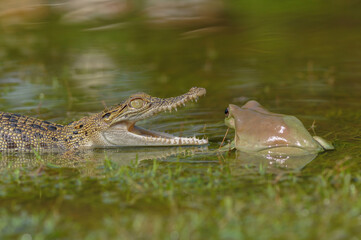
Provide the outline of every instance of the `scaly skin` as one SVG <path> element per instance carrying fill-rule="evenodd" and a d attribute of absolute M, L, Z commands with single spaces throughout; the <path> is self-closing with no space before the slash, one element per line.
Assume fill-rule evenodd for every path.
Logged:
<path fill-rule="evenodd" d="M 148 130 L 135 126 L 136 122 L 150 117 L 161 112 L 173 110 L 189 101 L 196 100 L 201 96 L 205 95 L 206 89 L 194 87 L 184 94 L 176 97 L 162 99 L 143 93 L 134 94 L 122 103 L 111 108 L 90 116 L 84 117 L 79 120 L 65 126 L 17 114 L 5 113 L 0 113 L 0 151 L 9 151 L 30 152 L 34 150 L 41 151 L 61 151 L 126 146 L 175 146 L 198 145 L 204 145 L 209 142 L 205 139 L 178 137 L 164 133 Z"/>

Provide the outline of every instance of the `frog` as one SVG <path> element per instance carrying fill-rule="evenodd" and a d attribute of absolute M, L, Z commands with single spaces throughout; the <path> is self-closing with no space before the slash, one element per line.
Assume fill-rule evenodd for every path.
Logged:
<path fill-rule="evenodd" d="M 260 153 L 293 156 L 312 154 L 316 154 L 328 150 L 333 150 L 334 146 L 330 142 L 319 136 L 312 136 L 308 131 L 303 124 L 297 117 L 289 115 L 270 112 L 255 100 L 250 100 L 241 107 L 233 104 L 229 104 L 225 111 L 225 125 L 235 130 L 235 136 L 234 140 L 229 146 L 243 152 L 250 153 Z"/>

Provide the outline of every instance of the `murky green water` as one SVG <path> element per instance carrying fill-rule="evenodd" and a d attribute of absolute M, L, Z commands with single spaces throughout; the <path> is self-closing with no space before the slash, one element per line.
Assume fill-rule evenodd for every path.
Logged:
<path fill-rule="evenodd" d="M 342 197 L 332 201 L 333 184 L 325 185 L 318 208 L 313 211 L 312 200 L 303 201 L 312 190 L 313 182 L 304 178 L 324 176 L 325 170 L 338 171 L 339 164 L 350 163 L 347 171 L 357 175 L 360 171 L 361 157 L 360 143 L 361 139 L 361 23 L 356 5 L 341 2 L 332 6 L 321 4 L 296 4 L 285 7 L 276 5 L 266 11 L 266 7 L 233 3 L 225 4 L 222 21 L 198 24 L 151 24 L 143 19 L 134 18 L 117 20 L 122 23 L 98 28 L 108 24 L 63 24 L 56 20 L 40 21 L 35 24 L 24 23 L 17 27 L 3 25 L 0 31 L 0 95 L 1 111 L 15 112 L 61 123 L 66 123 L 119 102 L 133 93 L 141 91 L 160 97 L 176 96 L 185 92 L 193 86 L 206 87 L 207 95 L 177 112 L 162 114 L 140 123 L 148 128 L 184 136 L 208 137 L 210 142 L 206 149 L 178 148 L 145 149 L 133 148 L 94 151 L 68 162 L 59 156 L 2 156 L 1 206 L 2 236 L 20 238 L 29 234 L 38 239 L 78 237 L 100 239 L 122 236 L 126 238 L 215 238 L 234 239 L 257 236 L 256 231 L 242 229 L 241 225 L 259 228 L 269 213 L 280 217 L 279 226 L 287 226 L 289 216 L 296 235 L 287 235 L 288 230 L 270 230 L 262 237 L 273 236 L 296 238 L 324 237 L 316 233 L 303 236 L 302 231 L 311 223 L 295 224 L 301 217 L 287 215 L 283 218 L 282 210 L 287 212 L 287 206 L 266 206 L 264 212 L 255 210 L 278 197 L 269 192 L 282 190 L 281 199 L 293 207 L 298 204 L 311 213 L 307 219 L 320 214 L 319 209 L 328 209 L 321 202 L 329 200 L 336 210 L 342 203 Z M 315 125 L 315 133 L 333 142 L 337 150 L 321 154 L 312 161 L 302 161 L 294 168 L 300 170 L 288 176 L 282 165 L 267 171 L 264 166 L 241 161 L 234 152 L 222 155 L 206 151 L 218 149 L 226 130 L 223 122 L 225 109 L 229 103 L 241 105 L 253 98 L 272 111 L 297 116 L 308 129 Z M 345 237 L 358 236 L 358 232 L 339 224 L 345 232 Z M 319 219 L 321 229 L 333 229 L 337 221 L 329 225 Z M 286 174 L 286 182 L 275 186 L 270 184 L 282 176 Z M 290 190 L 295 198 L 287 199 L 288 181 L 296 190 Z M 344 217 L 341 213 L 323 211 L 326 215 Z M 163 159 L 136 162 L 143 159 L 153 159 L 161 155 Z M 359 218 L 361 208 L 357 208 L 356 214 L 350 218 Z M 344 197 L 347 204 L 355 204 L 351 198 Z M 355 188 L 356 196 L 361 189 L 358 184 Z M 230 230 L 213 232 L 212 228 Z M 232 132 L 227 139 L 234 138 Z"/>

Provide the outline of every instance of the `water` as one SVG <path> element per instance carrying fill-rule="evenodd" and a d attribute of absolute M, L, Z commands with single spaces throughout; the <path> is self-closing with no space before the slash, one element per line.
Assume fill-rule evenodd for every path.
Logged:
<path fill-rule="evenodd" d="M 152 169 L 154 155 L 164 155 L 159 161 L 160 168 L 175 168 L 180 166 L 187 174 L 201 176 L 211 169 L 220 168 L 220 162 L 229 161 L 233 176 L 241 178 L 245 175 L 251 176 L 259 184 L 263 184 L 263 175 L 257 175 L 263 165 L 242 162 L 235 152 L 220 156 L 209 152 L 218 148 L 226 131 L 223 121 L 225 108 L 231 103 L 242 106 L 249 99 L 255 99 L 272 112 L 297 116 L 312 133 L 311 125 L 315 125 L 315 133 L 333 142 L 337 150 L 321 154 L 313 160 L 307 159 L 293 168 L 308 176 L 315 176 L 343 161 L 353 162 L 352 172 L 360 172 L 361 110 L 361 24 L 357 9 L 350 3 L 341 3 L 337 6 L 298 4 L 286 6 L 276 5 L 269 8 L 247 4 L 228 3 L 223 10 L 229 14 L 222 15 L 222 21 L 212 21 L 208 23 L 178 24 L 170 22 L 163 24 L 133 17 L 116 19 L 111 22 L 65 24 L 57 19 L 37 20 L 34 25 L 23 23 L 17 26 L 3 24 L 0 33 L 0 95 L 1 111 L 14 112 L 64 124 L 89 114 L 101 111 L 107 106 L 117 104 L 135 92 L 145 92 L 154 96 L 165 97 L 180 95 L 195 86 L 207 88 L 207 95 L 177 112 L 165 113 L 139 123 L 149 129 L 185 136 L 209 137 L 210 145 L 205 149 L 180 149 L 176 148 L 142 149 L 137 148 L 98 150 L 76 159 L 68 164 L 59 156 L 42 156 L 41 161 L 34 156 L 15 155 L 2 157 L 3 172 L 18 168 L 17 162 L 28 171 L 34 171 L 47 164 L 69 170 L 60 173 L 44 172 L 50 185 L 67 175 L 71 181 L 76 182 L 79 175 L 99 179 L 108 178 L 103 162 L 109 160 L 114 165 L 131 166 L 138 160 L 146 159 L 142 166 Z M 95 189 L 102 193 L 105 200 L 99 206 L 106 208 L 107 202 L 119 202 L 128 205 L 130 200 L 118 193 L 113 197 L 114 185 L 106 185 L 111 189 L 105 190 L 96 184 Z M 23 210 L 31 214 L 30 199 L 11 200 L 5 193 L 2 204 L 13 203 L 12 211 L 16 213 Z M 68 197 L 76 199 L 92 209 L 97 193 L 86 193 L 90 200 L 82 200 L 79 192 L 72 193 L 73 185 L 66 183 L 62 190 L 70 192 Z M 76 210 L 78 217 L 69 213 L 80 204 L 67 203 L 58 208 L 67 211 L 64 215 L 88 224 L 86 211 Z M 55 204 L 53 199 L 41 199 L 34 197 L 36 203 L 48 205 Z M 282 165 L 274 167 L 272 173 L 287 172 Z M 162 208 L 151 200 L 142 200 L 148 206 Z M 137 218 L 126 210 L 125 215 L 132 221 Z M 131 205 L 136 209 L 143 209 L 142 203 Z M 93 216 L 102 215 L 100 210 L 92 210 Z M 92 191 L 87 183 L 83 191 Z M 230 133 L 227 138 L 232 141 L 234 134 Z M 145 186 L 134 183 L 141 190 Z"/>
<path fill-rule="evenodd" d="M 145 28 L 141 24 L 121 29 L 87 32 L 82 27 L 69 30 L 64 26 L 52 25 L 42 24 L 35 30 L 21 30 L 22 40 L 14 48 L 7 45 L 21 31 L 4 34 L 1 42 L 3 55 L 1 75 L 1 98 L 3 111 L 15 112 L 61 123 L 66 123 L 91 113 L 100 111 L 106 106 L 117 104 L 133 93 L 142 91 L 155 96 L 166 97 L 182 94 L 193 86 L 207 87 L 207 96 L 200 99 L 197 104 L 191 104 L 175 113 L 165 113 L 140 123 L 151 129 L 192 136 L 207 136 L 212 144 L 219 145 L 226 129 L 223 125 L 224 110 L 230 103 L 241 105 L 250 99 L 255 99 L 271 111 L 298 116 L 309 129 L 315 120 L 317 134 L 335 142 L 336 146 L 348 140 L 359 137 L 357 117 L 360 113 L 360 91 L 358 61 L 359 51 L 350 52 L 350 46 L 360 38 L 357 29 L 327 29 L 320 32 L 311 30 L 306 26 L 298 26 L 297 33 L 293 33 L 290 28 L 285 29 L 281 28 L 269 33 L 268 26 L 251 27 L 245 30 L 235 26 L 218 30 L 217 34 L 202 35 L 191 38 L 184 38 L 185 29 L 159 29 Z M 347 31 L 343 35 L 353 34 L 356 38 L 338 39 L 339 31 Z M 340 150 L 329 154 L 338 155 L 348 151 Z M 54 35 L 66 31 L 64 35 Z M 255 32 L 262 30 L 262 34 Z M 50 28 L 51 32 L 44 30 Z"/>

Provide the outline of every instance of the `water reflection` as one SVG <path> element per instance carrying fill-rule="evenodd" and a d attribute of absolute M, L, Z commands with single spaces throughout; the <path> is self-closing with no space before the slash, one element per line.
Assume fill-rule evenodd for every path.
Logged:
<path fill-rule="evenodd" d="M 292 171 L 298 171 L 302 169 L 309 163 L 317 157 L 317 154 L 311 154 L 299 156 L 278 155 L 258 154 L 252 154 L 239 151 L 236 151 L 236 155 L 235 159 L 242 165 L 259 170 L 261 168 L 265 169 L 268 172 Z"/>
<path fill-rule="evenodd" d="M 127 147 L 111 149 L 99 149 L 91 151 L 67 154 L 59 153 L 48 153 L 39 155 L 31 153 L 3 153 L 1 157 L 0 166 L 0 170 L 4 169 L 27 168 L 32 169 L 43 166 L 59 168 L 73 168 L 84 174 L 92 175 L 101 173 L 100 168 L 104 167 L 104 161 L 108 161 L 119 166 L 124 166 L 138 164 L 148 164 L 146 160 L 155 160 L 163 162 L 172 163 L 213 164 L 217 165 L 222 164 L 230 164 L 234 170 L 239 172 L 246 168 L 249 173 L 258 173 L 261 169 L 266 172 L 273 173 L 296 171 L 300 171 L 308 164 L 317 157 L 317 154 L 312 154 L 300 156 L 284 156 L 253 154 L 236 151 L 233 153 L 221 153 L 216 151 L 212 151 L 206 146 L 201 147 L 151 147 L 147 148 L 141 147 Z"/>
<path fill-rule="evenodd" d="M 114 79 L 115 73 L 114 68 L 115 70 L 115 65 L 113 61 L 108 54 L 103 51 L 97 51 L 94 49 L 90 49 L 92 50 L 81 53 L 74 53 L 75 60 L 72 69 L 72 77 L 73 79 L 81 81 L 79 84 L 86 87 L 92 87 L 94 81 L 96 85 L 103 81 L 103 85 L 111 84 Z"/>
<path fill-rule="evenodd" d="M 100 167 L 104 166 L 104 161 L 110 161 L 118 166 L 134 164 L 141 164 L 142 161 L 151 160 L 156 160 L 160 161 L 165 160 L 177 160 L 177 159 L 190 157 L 200 152 L 207 151 L 207 146 L 203 146 L 201 147 L 132 147 L 128 147 L 109 149 L 98 149 L 91 151 L 87 151 L 68 154 L 69 153 L 47 153 L 39 155 L 38 153 L 2 153 L 0 163 L 0 169 L 30 168 L 31 169 L 42 166 L 46 166 L 60 168 L 74 168 L 85 174 L 96 174 Z"/>
<path fill-rule="evenodd" d="M 90 21 L 115 19 L 128 13 L 133 10 L 133 5 L 130 1 L 122 0 L 72 0 L 70 1 L 64 1 L 63 4 L 54 7 L 53 10 L 59 12 L 62 16 L 62 21 L 69 23 L 89 22 Z"/>
<path fill-rule="evenodd" d="M 175 1 L 151 0 L 135 2 L 124 0 L 70 0 L 58 1 L 34 0 L 3 0 L 0 4 L 0 24 L 7 26 L 23 24 L 30 22 L 40 22 L 50 18 L 50 15 L 59 15 L 60 21 L 68 24 L 81 23 L 90 23 L 108 21 L 114 21 L 131 14 L 137 11 L 149 20 L 149 23 L 156 24 L 187 25 L 212 24 L 220 22 L 223 18 L 225 7 L 223 2 L 219 0 L 186 0 L 181 2 Z"/>
<path fill-rule="evenodd" d="M 113 59 L 111 57 L 107 52 L 101 50 L 91 49 L 86 49 L 85 51 L 79 52 L 75 51 L 72 55 L 72 63 L 70 67 L 70 72 L 69 76 L 71 80 L 71 85 L 72 93 L 75 89 L 75 98 L 87 96 L 87 105 L 99 102 L 99 99 L 103 98 L 101 89 L 108 89 L 108 86 L 114 86 L 116 78 L 117 71 L 116 70 L 116 66 Z M 125 92 L 119 92 L 119 100 L 124 96 Z M 108 99 L 102 99 L 104 105 Z"/>

